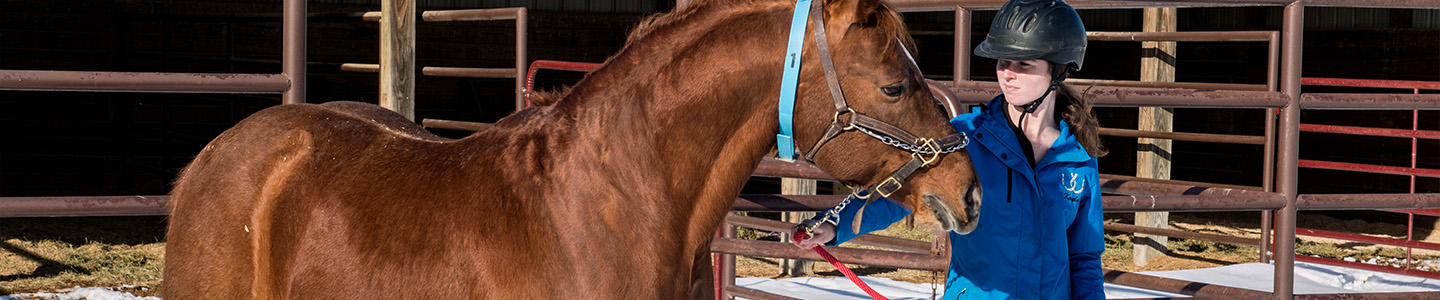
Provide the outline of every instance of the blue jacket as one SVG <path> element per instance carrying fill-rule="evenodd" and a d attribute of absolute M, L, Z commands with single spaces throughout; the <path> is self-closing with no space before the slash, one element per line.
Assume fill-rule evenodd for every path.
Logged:
<path fill-rule="evenodd" d="M 1099 257 L 1104 248 L 1103 220 L 1096 158 L 1089 155 L 1076 140 L 1065 121 L 1060 122 L 1060 136 L 1033 170 L 1005 116 L 1003 95 L 990 102 L 984 110 L 958 116 L 950 121 L 956 129 L 967 134 L 972 141 L 966 149 L 976 169 L 983 193 L 978 227 L 966 236 L 950 232 L 951 254 L 944 299 L 1104 299 L 1103 282 Z M 891 200 L 881 198 L 866 207 L 859 234 L 880 230 L 909 214 L 910 210 Z M 855 213 L 861 205 L 848 205 L 841 213 L 833 246 L 858 236 L 851 229 Z"/>

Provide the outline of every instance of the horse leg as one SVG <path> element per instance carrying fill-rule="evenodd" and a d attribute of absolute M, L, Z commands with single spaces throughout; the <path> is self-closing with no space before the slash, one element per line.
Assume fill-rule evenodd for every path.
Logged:
<path fill-rule="evenodd" d="M 691 284 L 689 291 L 690 298 L 696 300 L 708 300 L 715 299 L 715 295 L 718 291 L 715 290 L 715 280 L 713 265 L 713 256 L 707 251 L 697 255 L 692 267 Z"/>

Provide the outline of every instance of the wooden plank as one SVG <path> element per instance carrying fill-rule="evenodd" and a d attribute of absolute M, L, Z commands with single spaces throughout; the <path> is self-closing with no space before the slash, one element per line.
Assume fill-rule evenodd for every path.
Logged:
<path fill-rule="evenodd" d="M 415 24 L 417 13 L 415 9 L 415 0 L 382 0 L 381 35 L 380 93 L 379 100 L 381 106 L 399 113 L 410 120 L 414 121 L 415 55 Z"/>
<path fill-rule="evenodd" d="M 1150 82 L 1175 82 L 1175 57 L 1176 43 L 1172 41 L 1157 42 L 1147 41 L 1142 43 L 1142 54 L 1141 81 Z M 1136 177 L 1160 179 L 1169 179 L 1170 175 L 1172 140 L 1166 139 L 1138 138 Z M 1168 240 L 1166 236 L 1138 234 L 1134 236 L 1133 263 L 1140 266 L 1146 265 L 1150 259 L 1165 255 Z M 1173 109 L 1158 107 L 1139 107 L 1138 130 L 1145 131 L 1173 132 Z M 1144 8 L 1143 32 L 1176 32 L 1176 8 Z M 1140 212 L 1135 215 L 1135 225 L 1155 228 L 1168 229 L 1168 212 Z"/>
<path fill-rule="evenodd" d="M 781 183 L 781 194 L 790 195 L 815 195 L 817 191 L 817 184 L 816 180 L 810 179 L 782 178 Z M 814 276 L 813 261 L 782 259 L 779 264 L 783 274 L 796 277 L 805 276 Z M 794 223 L 798 223 L 814 216 L 816 212 L 787 212 L 782 214 L 782 221 Z M 790 234 L 782 232 L 782 240 L 790 240 Z"/>

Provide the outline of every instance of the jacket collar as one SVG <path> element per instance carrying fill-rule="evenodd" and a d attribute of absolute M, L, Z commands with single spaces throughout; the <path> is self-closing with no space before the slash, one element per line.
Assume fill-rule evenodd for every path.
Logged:
<path fill-rule="evenodd" d="M 1002 95 L 998 95 L 985 106 L 984 110 L 959 116 L 951 120 L 956 129 L 971 135 L 982 134 L 989 135 L 994 138 L 979 138 L 978 141 L 994 152 L 1004 151 L 1020 157 L 1025 157 L 1013 132 L 1010 128 L 1003 111 L 1007 104 Z M 1060 120 L 1058 124 L 1060 131 L 1059 137 L 1051 145 L 1050 150 L 1036 166 L 1038 168 L 1047 164 L 1058 162 L 1083 162 L 1092 159 L 1079 143 L 1065 120 Z"/>

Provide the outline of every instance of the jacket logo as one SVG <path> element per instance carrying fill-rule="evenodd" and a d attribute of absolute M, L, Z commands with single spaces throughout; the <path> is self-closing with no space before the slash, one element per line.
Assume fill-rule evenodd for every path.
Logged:
<path fill-rule="evenodd" d="M 1062 177 L 1061 184 L 1064 189 L 1070 193 L 1066 195 L 1067 200 L 1074 202 L 1080 201 L 1080 194 L 1084 191 L 1086 182 L 1084 178 L 1080 178 L 1078 174 L 1073 172 L 1066 174 L 1062 173 Z"/>

